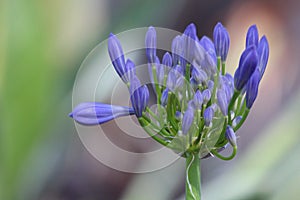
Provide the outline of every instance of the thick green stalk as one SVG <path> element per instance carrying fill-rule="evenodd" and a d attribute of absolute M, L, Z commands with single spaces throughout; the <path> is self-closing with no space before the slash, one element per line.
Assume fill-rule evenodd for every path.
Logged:
<path fill-rule="evenodd" d="M 197 151 L 194 153 L 188 153 L 186 159 L 186 200 L 200 200 L 201 198 L 201 189 L 200 170 L 200 159 Z"/>

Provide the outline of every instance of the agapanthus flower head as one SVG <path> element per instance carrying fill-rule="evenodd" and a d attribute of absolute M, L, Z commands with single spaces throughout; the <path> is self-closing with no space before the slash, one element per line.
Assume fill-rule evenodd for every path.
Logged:
<path fill-rule="evenodd" d="M 100 124 L 121 116 L 135 114 L 140 124 L 153 139 L 177 152 L 184 157 L 192 153 L 198 153 L 200 158 L 214 155 L 224 160 L 233 158 L 237 149 L 235 132 L 242 126 L 257 96 L 260 81 L 265 71 L 269 54 L 269 45 L 265 35 L 259 40 L 258 28 L 254 25 L 248 29 L 246 40 L 246 47 L 240 58 L 239 65 L 235 72 L 234 77 L 226 72 L 225 63 L 229 49 L 230 38 L 228 32 L 220 22 L 214 27 L 213 41 L 205 35 L 198 40 L 195 24 L 190 24 L 181 35 L 176 36 L 172 41 L 171 52 L 165 52 L 161 59 L 156 52 L 157 44 L 157 35 L 154 27 L 149 27 L 145 37 L 145 47 L 150 80 L 154 91 L 154 97 L 157 109 L 151 110 L 149 99 L 149 91 L 147 85 L 142 84 L 136 72 L 136 67 L 134 61 L 125 58 L 120 42 L 112 33 L 108 40 L 108 49 L 110 57 L 115 69 L 123 81 L 128 86 L 132 108 L 128 107 L 89 102 L 77 105 L 69 116 L 82 125 L 93 125 Z M 233 154 L 227 158 L 218 154 L 227 146 L 231 143 Z"/>

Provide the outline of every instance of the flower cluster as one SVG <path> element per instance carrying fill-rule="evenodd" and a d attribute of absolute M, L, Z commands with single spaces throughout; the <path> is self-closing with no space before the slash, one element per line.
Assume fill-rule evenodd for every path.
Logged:
<path fill-rule="evenodd" d="M 149 135 L 158 142 L 170 148 L 184 156 L 190 152 L 198 152 L 201 158 L 213 155 L 225 160 L 231 159 L 235 156 L 237 148 L 235 133 L 245 121 L 258 93 L 258 87 L 266 68 L 269 52 L 268 42 L 265 36 L 259 38 L 257 27 L 253 25 L 248 29 L 245 49 L 241 55 L 238 67 L 233 76 L 226 72 L 226 61 L 230 43 L 229 33 L 222 24 L 218 23 L 215 27 L 213 33 L 213 40 L 206 36 L 199 39 L 196 32 L 196 28 L 194 24 L 187 26 L 183 34 L 175 37 L 172 42 L 172 52 L 165 52 L 161 60 L 157 55 L 157 35 L 154 27 L 149 27 L 145 39 L 145 46 L 148 63 L 149 75 L 156 98 L 156 110 L 150 109 L 149 100 L 149 86 L 142 85 L 136 74 L 136 67 L 133 61 L 125 58 L 120 42 L 115 35 L 111 34 L 108 40 L 108 50 L 113 66 L 124 83 L 128 86 L 132 107 L 126 107 L 92 102 L 79 104 L 70 115 L 77 122 L 84 125 L 93 125 L 100 124 L 121 116 L 135 114 L 140 124 Z M 230 144 L 233 148 L 232 154 L 227 158 L 218 153 L 226 148 Z"/>

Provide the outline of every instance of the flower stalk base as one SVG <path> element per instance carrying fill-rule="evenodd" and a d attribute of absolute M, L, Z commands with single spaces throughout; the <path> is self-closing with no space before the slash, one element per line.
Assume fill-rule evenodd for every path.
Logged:
<path fill-rule="evenodd" d="M 200 159 L 198 153 L 187 153 L 186 162 L 186 200 L 200 200 L 201 198 L 201 184 L 200 165 Z"/>

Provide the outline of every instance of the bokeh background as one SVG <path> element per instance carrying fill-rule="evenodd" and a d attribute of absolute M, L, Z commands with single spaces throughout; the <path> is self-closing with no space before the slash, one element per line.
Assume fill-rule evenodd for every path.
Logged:
<path fill-rule="evenodd" d="M 233 161 L 227 162 L 212 158 L 202 161 L 203 200 L 256 200 L 299 199 L 300 165 L 300 87 L 300 62 L 299 58 L 300 46 L 300 2 L 296 0 L 212 0 L 186 1 L 182 0 L 148 1 L 128 0 L 68 0 L 64 1 L 14 0 L 2 0 L 0 4 L 0 199 L 43 200 L 112 200 L 116 199 L 129 200 L 141 199 L 146 200 L 154 200 L 183 199 L 184 187 L 184 161 L 179 161 L 170 166 L 159 171 L 145 174 L 133 174 L 120 172 L 109 168 L 97 161 L 85 148 L 81 143 L 72 120 L 67 117 L 72 108 L 72 89 L 76 74 L 84 58 L 97 44 L 106 39 L 110 32 L 118 33 L 130 29 L 139 27 L 156 26 L 168 28 L 182 32 L 189 23 L 194 22 L 197 26 L 199 35 L 212 35 L 213 26 L 220 20 L 227 28 L 231 36 L 231 44 L 228 62 L 228 70 L 232 73 L 238 63 L 238 59 L 244 46 L 247 27 L 256 22 L 261 34 L 267 35 L 270 45 L 270 57 L 265 76 L 261 84 L 258 98 L 246 122 L 238 132 L 239 153 Z M 105 128 L 111 128 L 111 133 L 116 141 L 130 147 L 132 151 L 141 151 L 142 146 L 122 138 L 112 124 L 107 124 Z M 148 160 L 137 160 L 135 166 L 147 165 Z M 103 92 L 102 97 L 109 99 L 111 94 Z M 117 155 L 111 155 L 112 159 L 119 159 Z"/>

